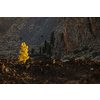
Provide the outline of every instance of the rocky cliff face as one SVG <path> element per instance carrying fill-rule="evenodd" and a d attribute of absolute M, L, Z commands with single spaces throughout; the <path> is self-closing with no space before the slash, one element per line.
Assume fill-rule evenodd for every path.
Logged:
<path fill-rule="evenodd" d="M 29 18 L 19 18 L 13 17 L 15 18 L 11 17 L 2 17 L 4 18 L 0 18 L 0 58 L 9 58 L 11 55 L 13 58 L 18 56 L 19 51 L 18 50 L 20 49 L 19 44 L 20 44 L 20 40 L 18 34 L 17 34 L 27 22 Z"/>
<path fill-rule="evenodd" d="M 29 46 L 29 52 L 33 46 L 33 48 L 34 48 L 37 53 L 38 47 L 42 45 L 45 40 L 49 38 L 51 33 L 53 30 L 57 18 L 47 17 L 23 17 L 19 18 L 13 17 L 1 17 L 0 20 L 0 58 L 9 58 L 11 55 L 13 58 L 17 58 L 19 53 L 21 43 L 24 42 Z"/>
<path fill-rule="evenodd" d="M 54 57 L 61 57 L 61 55 L 64 56 L 66 54 L 67 55 L 71 53 L 75 48 L 80 48 L 84 45 L 92 46 L 99 43 L 100 41 L 100 18 L 82 17 L 84 18 L 80 17 L 77 17 L 73 18 L 75 17 L 70 18 L 72 17 L 68 17 L 66 18 L 59 18 L 59 25 L 58 25 L 60 28 L 59 27 L 57 31 L 56 29 L 55 36 L 57 37 L 55 41 L 54 51 L 53 53 Z M 64 39 L 61 38 L 61 36 L 64 38 Z M 60 40 L 64 40 L 65 41 L 62 41 Z M 99 49 L 99 45 L 98 45 L 98 47 Z M 57 29 L 57 27 L 55 28 Z M 65 51 L 67 52 L 64 52 Z"/>
<path fill-rule="evenodd" d="M 8 58 L 9 56 L 13 56 L 13 58 L 16 58 L 18 56 L 20 48 L 21 43 L 24 42 L 29 46 L 29 50 L 31 50 L 32 47 L 38 50 L 37 47 L 41 46 L 45 40 L 49 38 L 52 31 L 54 31 L 55 37 L 55 41 L 53 51 L 53 58 L 60 58 L 71 53 L 76 48 L 80 48 L 84 45 L 92 46 L 96 44 L 97 44 L 97 48 L 99 48 L 100 38 L 100 18 L 84 17 L 71 17 L 61 18 L 54 17 L 56 18 L 46 17 L 33 18 L 27 17 L 18 18 L 14 17 L 7 17 L 3 18 L 0 18 L 0 58 L 3 57 L 4 59 L 4 55 Z"/>
<path fill-rule="evenodd" d="M 86 45 L 91 44 L 91 41 L 93 46 L 93 43 L 97 42 L 98 39 L 99 41 L 99 34 L 100 28 L 99 24 L 100 22 L 98 18 L 66 18 L 65 23 L 64 35 L 65 39 L 64 38 L 66 45 L 67 49 L 67 53 L 70 53 L 71 50 L 75 48 L 83 46 L 84 44 Z"/>

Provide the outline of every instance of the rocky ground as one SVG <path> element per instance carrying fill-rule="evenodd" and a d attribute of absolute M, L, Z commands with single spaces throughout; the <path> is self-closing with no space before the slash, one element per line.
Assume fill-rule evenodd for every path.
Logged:
<path fill-rule="evenodd" d="M 39 56 L 35 58 L 34 59 L 33 61 L 31 57 L 27 60 L 25 64 L 21 64 L 21 62 L 20 62 L 16 59 L 8 58 L 10 59 L 1 59 L 0 62 L 0 84 L 98 84 L 96 83 L 100 84 L 100 64 L 99 62 L 95 62 L 91 60 L 82 60 L 78 59 L 78 60 L 73 59 L 64 61 L 61 60 L 63 59 L 54 60 L 45 56 Z"/>

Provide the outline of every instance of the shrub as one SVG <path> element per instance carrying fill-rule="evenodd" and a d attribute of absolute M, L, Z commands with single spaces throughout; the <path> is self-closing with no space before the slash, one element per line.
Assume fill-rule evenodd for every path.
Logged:
<path fill-rule="evenodd" d="M 51 34 L 50 41 L 50 45 L 51 43 L 54 47 L 55 35 L 54 37 L 54 32 L 52 32 Z"/>
<path fill-rule="evenodd" d="M 34 49 L 32 47 L 31 52 L 31 54 L 34 54 Z"/>
<path fill-rule="evenodd" d="M 47 47 L 47 43 L 46 39 L 44 43 L 45 50 L 46 52 Z"/>
<path fill-rule="evenodd" d="M 25 43 L 26 42 L 22 43 L 20 49 L 21 47 L 20 54 L 21 55 L 18 55 L 19 62 L 20 60 L 22 63 L 22 64 L 26 62 L 27 58 L 28 60 L 29 58 L 27 51 L 28 53 L 28 45 L 27 47 Z"/>
<path fill-rule="evenodd" d="M 65 61 L 67 59 L 70 59 L 70 57 L 64 57 Z"/>
<path fill-rule="evenodd" d="M 42 47 L 42 52 L 45 53 L 47 53 L 45 51 L 45 47 Z"/>
<path fill-rule="evenodd" d="M 51 46 L 48 42 L 47 45 L 47 51 L 46 49 L 47 54 L 51 55 Z"/>
<path fill-rule="evenodd" d="M 94 58 L 98 55 L 97 51 L 94 51 L 92 54 L 92 55 Z"/>
<path fill-rule="evenodd" d="M 34 53 L 37 54 L 38 54 L 38 52 Z"/>
<path fill-rule="evenodd" d="M 84 55 L 85 54 L 88 52 L 84 51 Z"/>
<path fill-rule="evenodd" d="M 89 49 L 88 46 L 86 46 L 86 45 L 82 47 L 82 51 L 88 50 Z"/>
<path fill-rule="evenodd" d="M 38 49 L 40 49 L 39 52 L 40 55 L 41 53 L 41 47 Z"/>
<path fill-rule="evenodd" d="M 45 53 L 50 54 L 48 55 L 52 55 L 51 47 L 51 43 L 50 45 L 45 39 L 44 46 L 42 48 L 42 52 Z"/>
<path fill-rule="evenodd" d="M 85 57 L 85 60 L 90 60 L 90 57 Z"/>
<path fill-rule="evenodd" d="M 73 52 L 75 54 L 79 53 L 81 51 L 78 49 L 74 49 Z"/>
<path fill-rule="evenodd" d="M 93 51 L 93 47 L 92 46 L 89 50 L 89 52 L 92 52 Z"/>
<path fill-rule="evenodd" d="M 74 59 L 78 57 L 77 55 L 73 55 L 70 57 L 70 59 Z"/>

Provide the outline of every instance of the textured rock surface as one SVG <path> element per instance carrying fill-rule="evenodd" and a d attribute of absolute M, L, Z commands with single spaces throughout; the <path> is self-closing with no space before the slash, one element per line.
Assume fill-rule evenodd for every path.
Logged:
<path fill-rule="evenodd" d="M 95 18 L 87 17 L 81 18 L 83 17 L 77 17 L 73 18 L 75 17 L 70 18 L 72 17 L 69 17 L 65 18 L 59 18 L 60 22 L 59 21 L 59 26 L 61 23 L 60 29 L 57 30 L 56 33 L 57 31 L 56 37 L 58 33 L 59 36 L 59 30 L 61 34 L 63 31 L 64 38 L 64 42 L 66 46 L 63 46 L 61 47 L 65 48 L 66 47 L 66 53 L 69 54 L 76 48 L 80 48 L 84 45 L 92 46 L 96 44 L 98 44 L 95 48 L 95 49 L 99 49 L 100 47 L 99 43 L 100 41 L 100 18 Z M 55 50 L 61 51 L 58 49 L 60 48 L 62 43 L 63 42 L 58 42 L 60 41 L 59 38 L 60 37 L 56 38 L 55 43 L 55 45 L 54 49 L 55 49 L 53 54 L 54 54 L 56 58 L 58 54 L 59 56 L 61 52 L 57 52 L 57 54 L 56 56 Z"/>
<path fill-rule="evenodd" d="M 21 38 L 21 42 L 25 41 L 29 46 L 30 44 L 33 45 L 41 45 L 45 40 L 46 39 L 49 37 L 54 28 L 55 23 L 57 18 L 53 17 L 55 18 L 49 17 L 50 18 L 46 17 L 40 17 L 36 18 L 37 17 L 33 18 L 30 18 L 30 19 L 21 30 L 18 34 L 22 39 Z M 42 34 L 43 37 L 41 37 Z"/>
<path fill-rule="evenodd" d="M 0 18 L 0 58 L 9 58 L 11 55 L 13 58 L 17 58 L 17 57 L 19 53 L 21 43 L 24 42 L 29 46 L 29 51 L 30 51 L 32 47 L 36 50 L 37 53 L 39 50 L 39 46 L 41 46 L 45 40 L 49 38 L 51 33 L 53 30 L 53 28 L 57 18 L 51 18 L 51 17 L 49 18 L 45 17 L 47 18 L 41 17 L 38 18 L 34 17 L 36 18 L 24 17 L 19 18 L 13 17 L 4 17 L 6 18 L 2 17 L 4 18 Z M 43 35 L 43 37 L 40 36 Z"/>
<path fill-rule="evenodd" d="M 61 18 L 54 17 L 56 18 L 46 17 L 32 18 L 28 17 L 24 17 L 18 18 L 14 17 L 7 17 L 3 18 L 0 18 L 0 58 L 4 58 L 5 57 L 9 58 L 11 56 L 14 58 L 16 58 L 19 52 L 21 43 L 24 42 L 29 46 L 29 52 L 33 46 L 34 49 L 35 47 L 35 52 L 38 52 L 39 50 L 39 46 L 43 45 L 43 42 L 50 37 L 51 32 L 54 31 L 55 36 L 55 40 L 52 57 L 55 58 L 61 58 L 65 56 L 63 55 L 67 55 L 71 53 L 76 48 L 81 48 L 84 46 L 82 45 L 87 45 L 90 47 L 92 46 L 96 50 L 100 49 L 100 18 L 83 17 L 71 17 Z M 40 36 L 43 35 L 43 37 Z"/>
<path fill-rule="evenodd" d="M 65 22 L 66 20 L 65 27 L 64 36 L 65 40 L 64 38 L 68 51 L 67 53 L 70 53 L 68 52 L 73 51 L 71 50 L 78 47 L 82 47 L 84 45 L 92 45 L 98 42 L 99 40 L 100 34 L 99 36 L 100 28 L 100 24 L 99 26 L 100 20 L 100 18 L 66 18 Z"/>
<path fill-rule="evenodd" d="M 20 43 L 20 40 L 18 34 L 17 34 L 27 21 L 29 18 L 23 18 L 25 17 L 19 18 L 17 18 L 13 17 L 15 18 L 9 17 L 11 18 L 7 17 L 4 17 L 6 18 L 0 18 L 0 58 L 9 58 L 11 55 L 13 58 L 17 58 L 19 52 L 20 46 L 19 47 Z"/>

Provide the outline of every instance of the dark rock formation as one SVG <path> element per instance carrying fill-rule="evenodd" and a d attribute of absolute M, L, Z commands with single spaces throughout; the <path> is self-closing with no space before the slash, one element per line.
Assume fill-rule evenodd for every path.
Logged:
<path fill-rule="evenodd" d="M 22 18 L 18 17 L 17 18 L 15 17 L 1 17 L 0 20 L 0 55 L 4 55 L 8 58 L 10 57 L 8 56 L 13 56 L 13 58 L 18 56 L 20 48 L 21 43 L 24 42 L 29 46 L 29 51 L 30 51 L 32 47 L 36 50 L 37 53 L 37 51 L 39 46 L 41 46 L 45 40 L 49 38 L 51 33 L 52 32 L 57 18 L 49 17 L 21 17 Z M 42 38 L 41 36 L 42 34 Z"/>
<path fill-rule="evenodd" d="M 3 55 L 8 57 L 12 55 L 15 57 L 18 55 L 21 43 L 24 42 L 29 46 L 29 52 L 32 47 L 37 51 L 39 46 L 43 45 L 43 42 L 49 38 L 52 31 L 54 31 L 55 37 L 55 41 L 53 51 L 53 57 L 56 58 L 60 58 L 71 53 L 74 49 L 79 48 L 80 48 L 84 45 L 93 46 L 96 44 L 98 49 L 100 46 L 99 44 L 100 40 L 100 18 L 94 17 L 68 17 L 64 18 L 60 17 L 61 18 L 55 17 L 31 17 L 33 18 L 27 17 L 23 17 L 19 18 L 13 17 L 5 17 L 1 18 L 0 19 L 0 55 Z"/>
<path fill-rule="evenodd" d="M 95 44 L 99 44 L 100 40 L 99 37 L 100 39 L 100 18 L 90 17 L 77 17 L 73 18 L 75 17 L 70 18 L 72 17 L 69 17 L 65 18 L 61 18 L 59 19 L 60 21 L 61 26 L 63 26 L 62 28 L 63 31 L 61 31 L 61 33 L 63 32 L 64 37 L 64 42 L 66 46 L 61 46 L 62 42 L 59 42 L 59 38 L 56 38 L 55 43 L 54 52 L 53 54 L 57 57 L 58 54 L 60 58 L 61 53 L 64 53 L 62 52 L 57 52 L 57 56 L 55 52 L 56 48 L 58 51 L 60 47 L 61 49 L 61 47 L 64 48 L 66 47 L 66 53 L 67 55 L 71 53 L 75 48 L 80 48 L 84 45 L 93 46 Z M 56 35 L 58 34 L 59 36 L 59 32 L 57 32 L 59 30 L 62 30 L 60 29 L 59 29 L 56 31 L 57 33 Z"/>

